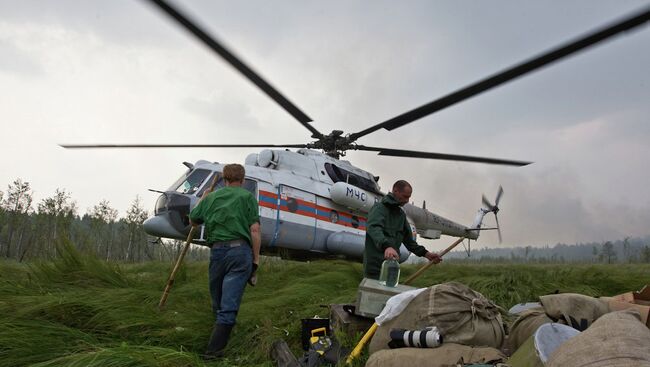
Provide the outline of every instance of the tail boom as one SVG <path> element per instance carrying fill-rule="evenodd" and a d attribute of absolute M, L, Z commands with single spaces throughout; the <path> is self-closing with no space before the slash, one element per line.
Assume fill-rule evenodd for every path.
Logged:
<path fill-rule="evenodd" d="M 416 228 L 419 235 L 425 238 L 432 239 L 437 239 L 442 235 L 446 235 L 456 237 L 463 237 L 473 239 L 478 238 L 478 231 L 473 231 L 468 227 L 433 213 L 424 208 L 420 208 L 411 204 L 406 204 L 403 208 L 407 216 Z"/>

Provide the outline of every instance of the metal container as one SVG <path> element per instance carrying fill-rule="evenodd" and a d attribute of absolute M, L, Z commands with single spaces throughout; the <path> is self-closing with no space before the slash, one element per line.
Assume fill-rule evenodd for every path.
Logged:
<path fill-rule="evenodd" d="M 382 285 L 379 281 L 374 279 L 364 278 L 359 285 L 357 295 L 355 314 L 365 317 L 373 318 L 379 315 L 385 306 L 388 299 L 397 294 L 416 289 L 416 288 L 404 285 L 398 285 L 395 287 L 389 287 Z"/>

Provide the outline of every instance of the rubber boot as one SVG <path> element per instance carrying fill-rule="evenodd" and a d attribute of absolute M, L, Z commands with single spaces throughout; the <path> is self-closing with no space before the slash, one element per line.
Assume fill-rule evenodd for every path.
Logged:
<path fill-rule="evenodd" d="M 223 356 L 223 352 L 227 344 L 229 337 L 234 325 L 229 325 L 215 324 L 213 328 L 211 336 L 206 350 L 203 356 L 206 360 L 219 358 Z"/>

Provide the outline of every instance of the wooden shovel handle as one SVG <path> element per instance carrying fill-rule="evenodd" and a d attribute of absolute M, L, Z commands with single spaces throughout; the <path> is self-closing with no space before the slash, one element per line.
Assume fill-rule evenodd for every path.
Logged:
<path fill-rule="evenodd" d="M 407 285 L 409 284 L 422 274 L 427 269 L 433 265 L 434 265 L 434 262 L 429 262 L 423 266 L 417 271 L 404 281 L 403 284 Z M 448 247 L 446 249 L 439 253 L 439 256 L 442 257 L 453 249 L 464 240 L 464 237 L 461 237 Z"/>
<path fill-rule="evenodd" d="M 171 273 L 168 280 L 159 303 L 159 309 L 163 310 L 162 309 L 165 305 L 171 289 L 173 285 L 176 275 L 191 244 L 195 230 L 198 227 L 192 226 L 187 238 L 185 245 L 178 258 L 174 268 Z"/>

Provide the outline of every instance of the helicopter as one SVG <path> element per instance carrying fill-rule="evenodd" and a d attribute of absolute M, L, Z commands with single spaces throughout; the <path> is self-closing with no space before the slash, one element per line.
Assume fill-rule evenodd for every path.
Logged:
<path fill-rule="evenodd" d="M 277 254 L 286 258 L 302 260 L 325 257 L 341 257 L 360 260 L 363 256 L 367 214 L 372 205 L 384 196 L 377 183 L 377 178 L 344 160 L 337 159 L 317 151 L 301 148 L 296 151 L 263 149 L 260 153 L 251 153 L 246 157 L 245 164 L 246 175 L 243 186 L 258 199 L 262 232 L 262 253 L 267 254 Z M 154 216 L 144 222 L 145 231 L 153 236 L 180 239 L 186 237 L 190 227 L 188 214 L 214 182 L 216 190 L 224 186 L 223 178 L 219 176 L 224 164 L 201 160 L 195 163 L 183 162 L 189 169 L 167 190 L 162 192 L 156 204 Z M 414 237 L 418 235 L 428 239 L 439 239 L 441 234 L 477 240 L 483 218 L 487 213 L 498 213 L 498 203 L 503 192 L 500 188 L 494 205 L 488 204 L 478 210 L 474 223 L 470 226 L 464 226 L 412 204 L 406 204 L 403 208 L 406 213 Z M 401 262 L 406 261 L 410 254 L 402 244 L 399 255 Z M 202 226 L 195 243 L 205 243 L 205 232 Z"/>
<path fill-rule="evenodd" d="M 357 140 L 380 129 L 393 130 L 529 73 L 611 37 L 643 24 L 650 19 L 650 8 L 559 46 L 417 108 L 358 132 L 347 134 L 340 129 L 324 134 L 311 124 L 313 120 L 195 22 L 168 3 L 161 0 L 149 1 L 194 35 L 210 49 L 225 60 L 278 104 L 311 133 L 313 141 L 300 144 L 189 144 L 61 145 L 66 148 L 214 148 L 266 148 L 257 153 L 250 153 L 245 160 L 246 176 L 244 187 L 255 195 L 259 202 L 263 253 L 275 253 L 292 258 L 305 258 L 335 256 L 359 259 L 363 254 L 367 211 L 385 194 L 378 185 L 379 178 L 341 158 L 350 150 L 377 152 L 378 155 L 521 166 L 532 163 L 525 161 L 416 151 L 360 145 Z M 187 216 L 214 180 L 218 188 L 224 184 L 219 177 L 223 164 L 201 160 L 194 163 L 183 162 L 188 170 L 166 190 L 161 192 L 155 206 L 154 215 L 144 223 L 145 232 L 153 236 L 180 239 L 185 239 L 190 228 Z M 432 239 L 445 235 L 476 240 L 482 230 L 496 229 L 501 237 L 497 215 L 503 191 L 500 187 L 493 204 L 484 197 L 473 223 L 467 226 L 455 222 L 427 210 L 424 203 L 421 208 L 409 203 L 403 207 L 415 236 Z M 483 218 L 490 213 L 495 214 L 496 228 L 482 228 Z M 405 261 L 409 254 L 403 245 L 400 250 L 400 261 Z M 205 234 L 203 229 L 193 243 L 205 243 Z"/>

